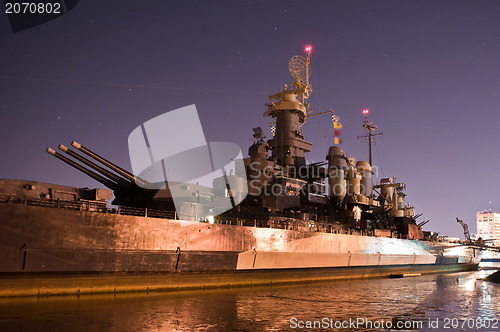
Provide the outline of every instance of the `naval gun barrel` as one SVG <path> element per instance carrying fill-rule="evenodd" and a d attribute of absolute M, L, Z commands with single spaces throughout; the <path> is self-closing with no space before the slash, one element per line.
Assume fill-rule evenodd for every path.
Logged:
<path fill-rule="evenodd" d="M 85 158 L 61 144 L 58 147 L 61 151 L 65 152 L 74 158 L 88 166 L 97 171 L 118 184 L 124 186 L 130 186 L 132 183 L 121 177 L 114 174 L 94 163 Z"/>
<path fill-rule="evenodd" d="M 134 175 L 118 166 L 112 163 L 93 152 L 83 146 L 75 141 L 73 141 L 72 144 L 73 147 L 81 151 L 87 155 L 105 165 L 116 172 L 124 177 L 128 180 L 135 183 L 140 186 L 144 187 L 148 184 L 144 180 L 134 177 Z"/>
<path fill-rule="evenodd" d="M 50 148 L 46 148 L 46 152 L 52 155 L 66 163 L 71 166 L 75 168 L 97 181 L 101 183 L 107 187 L 113 190 L 115 190 L 118 188 L 118 184 L 110 180 L 105 178 L 100 175 L 93 172 L 80 165 L 66 157 L 62 155 Z"/>
<path fill-rule="evenodd" d="M 430 219 L 429 219 L 427 220 L 426 220 L 418 224 L 419 227 L 423 227 L 425 225 L 429 222 L 430 222 Z"/>

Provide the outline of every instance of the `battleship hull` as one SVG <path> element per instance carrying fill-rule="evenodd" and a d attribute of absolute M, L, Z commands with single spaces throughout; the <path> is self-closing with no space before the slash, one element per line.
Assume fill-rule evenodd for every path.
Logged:
<path fill-rule="evenodd" d="M 244 286 L 352 278 L 395 276 L 410 274 L 462 271 L 477 268 L 479 260 L 472 249 L 449 247 L 440 243 L 380 237 L 233 225 L 225 224 L 223 219 L 216 224 L 109 213 L 7 203 L 1 203 L 0 208 L 0 249 L 4 256 L 0 263 L 0 296 L 17 296 L 163 290 Z"/>
<path fill-rule="evenodd" d="M 406 203 L 405 185 L 391 178 L 381 179 L 374 193 L 371 147 L 376 126 L 365 117 L 362 127 L 368 130 L 369 162 L 348 157 L 338 145 L 329 147 L 325 162 L 306 164 L 306 153 L 313 149 L 301 130 L 311 112 L 306 101 L 312 91 L 309 81 L 310 47 L 307 57 L 295 56 L 289 61 L 289 70 L 295 80 L 290 87 L 270 96 L 265 114 L 276 121 L 273 137 L 266 141 L 263 128 L 255 128 L 248 158 L 241 158 L 241 151 L 232 145 L 206 142 L 196 109 L 193 105 L 157 116 L 132 131 L 128 139 L 133 173 L 118 166 L 73 140 L 71 149 L 59 144 L 60 153 L 48 147 L 48 153 L 110 189 L 77 188 L 31 181 L 0 179 L 0 296 L 67 294 L 243 286 L 351 278 L 376 277 L 465 270 L 477 268 L 479 259 L 473 249 L 427 241 L 421 228 L 427 221 L 417 224 L 413 207 Z M 332 116 L 334 129 L 342 128 L 338 116 Z M 172 143 L 172 149 L 157 149 Z M 228 221 L 224 215 L 240 219 Z M 107 203 L 114 194 L 111 208 Z M 209 219 L 215 223 L 196 222 Z M 177 128 L 183 128 L 181 137 Z"/>

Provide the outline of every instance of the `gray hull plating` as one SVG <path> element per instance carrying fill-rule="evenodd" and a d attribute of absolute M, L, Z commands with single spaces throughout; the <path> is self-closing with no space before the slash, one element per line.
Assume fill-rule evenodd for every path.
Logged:
<path fill-rule="evenodd" d="M 442 269 L 442 265 L 457 265 L 458 269 L 477 265 L 479 260 L 471 251 L 429 242 L 355 235 L 297 231 L 278 229 L 201 223 L 175 220 L 141 217 L 10 204 L 0 204 L 0 218 L 1 222 L 0 247 L 4 257 L 0 263 L 0 273 L 6 275 L 14 273 L 96 273 L 119 272 L 223 272 L 256 270 L 311 269 L 345 268 L 362 267 L 375 269 L 384 266 L 406 266 L 409 271 L 416 266 L 425 266 L 427 271 Z"/>

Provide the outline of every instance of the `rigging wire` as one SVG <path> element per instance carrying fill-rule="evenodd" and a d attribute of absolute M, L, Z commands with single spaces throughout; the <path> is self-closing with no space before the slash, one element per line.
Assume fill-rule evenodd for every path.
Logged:
<path fill-rule="evenodd" d="M 0 75 L 0 79 L 15 80 L 37 81 L 41 82 L 62 83 L 80 85 L 92 85 L 101 86 L 120 87 L 131 88 L 154 89 L 185 91 L 210 92 L 220 93 L 243 94 L 247 94 L 262 95 L 262 92 L 239 90 L 212 89 L 200 88 L 190 88 L 174 87 L 158 85 L 146 85 L 136 84 L 118 83 L 95 81 L 82 81 L 76 80 L 54 79 L 47 78 L 29 77 L 19 77 L 3 75 Z"/>
<path fill-rule="evenodd" d="M 379 162 L 380 168 L 382 174 L 382 178 L 385 178 L 385 174 L 384 173 L 381 159 L 379 155 L 378 148 L 375 140 L 374 143 L 374 144 L 377 156 Z"/>
<path fill-rule="evenodd" d="M 367 155 L 368 153 L 368 149 L 365 144 L 355 144 L 354 147 L 355 149 L 353 154 L 354 156 Z M 359 129 L 360 127 L 359 123 L 356 123 L 348 120 L 342 119 L 341 120 L 342 124 L 345 128 L 346 125 L 350 127 L 355 127 L 353 128 Z M 314 105 L 314 109 L 318 112 L 322 111 L 326 111 L 330 110 L 311 103 L 311 105 Z M 363 159 L 359 158 L 359 160 L 364 160 L 364 157 Z M 364 132 L 361 133 L 364 134 Z"/>
<path fill-rule="evenodd" d="M 323 125 L 323 122 L 318 117 L 318 121 L 320 125 L 320 129 L 322 138 L 321 142 L 322 146 L 321 146 L 323 151 L 326 149 L 325 144 L 328 145 L 329 142 L 328 137 L 325 132 Z M 316 75 L 312 75 L 317 72 L 313 61 L 310 61 L 311 67 L 311 76 L 313 77 L 315 86 L 316 87 L 318 86 L 317 79 Z M 315 87 L 316 91 L 315 93 L 316 97 L 316 101 L 319 108 L 322 108 L 318 105 L 322 104 L 320 102 L 319 93 Z"/>
<path fill-rule="evenodd" d="M 314 75 L 312 75 L 312 74 L 316 72 L 316 70 L 314 66 L 314 62 L 311 61 L 310 64 L 311 62 L 311 76 L 313 76 L 314 79 L 314 83 L 316 87 L 318 86 L 317 81 L 317 77 Z M 318 106 L 319 104 L 320 106 L 320 102 L 319 93 L 317 90 L 315 94 L 316 96 Z"/>
<path fill-rule="evenodd" d="M 341 118 L 342 125 L 345 126 L 346 124 L 350 126 L 358 128 L 359 127 L 359 123 L 357 123 L 347 120 L 344 119 L 346 118 Z M 313 107 L 316 112 L 314 113 L 310 114 L 313 115 L 317 112 L 321 111 L 325 111 L 324 112 L 331 110 L 330 109 L 323 107 L 320 106 L 316 104 L 310 103 L 311 106 L 315 106 Z M 332 113 L 335 114 L 335 111 Z"/>

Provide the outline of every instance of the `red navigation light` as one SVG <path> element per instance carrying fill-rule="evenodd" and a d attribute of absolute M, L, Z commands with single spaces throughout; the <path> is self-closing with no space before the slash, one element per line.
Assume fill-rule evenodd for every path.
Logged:
<path fill-rule="evenodd" d="M 369 111 L 369 109 L 365 109 L 361 112 L 365 115 L 368 115 Z"/>
<path fill-rule="evenodd" d="M 305 48 L 305 50 L 307 53 L 311 53 L 312 49 L 312 46 L 311 45 L 307 45 Z"/>

